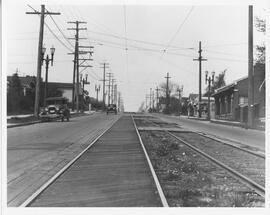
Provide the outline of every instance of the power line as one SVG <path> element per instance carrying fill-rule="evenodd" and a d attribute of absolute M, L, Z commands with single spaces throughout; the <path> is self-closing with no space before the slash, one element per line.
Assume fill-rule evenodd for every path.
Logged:
<path fill-rule="evenodd" d="M 124 40 L 131 41 L 139 43 L 147 44 L 150 45 L 163 47 L 166 46 L 165 44 L 157 43 L 141 40 L 131 38 L 127 37 L 120 36 L 118 35 L 110 34 L 99 32 L 94 31 L 90 30 L 87 30 L 88 32 L 101 35 L 111 37 L 118 39 L 122 39 Z M 189 48 L 191 47 L 180 47 L 169 45 L 168 47 L 174 48 L 180 50 L 192 50 L 194 49 L 193 47 Z"/>
<path fill-rule="evenodd" d="M 71 43 L 63 32 L 54 19 L 50 14 L 50 17 L 54 23 L 57 28 L 60 32 L 64 38 L 70 45 L 73 49 L 74 47 L 72 43 Z"/>
<path fill-rule="evenodd" d="M 161 59 L 165 53 L 166 52 L 168 47 L 173 41 L 182 28 L 185 23 L 189 17 L 194 8 L 194 6 L 192 6 L 187 15 L 183 21 L 179 26 L 176 32 L 170 40 L 167 45 L 165 49 L 164 50 L 164 51 L 161 56 Z"/>

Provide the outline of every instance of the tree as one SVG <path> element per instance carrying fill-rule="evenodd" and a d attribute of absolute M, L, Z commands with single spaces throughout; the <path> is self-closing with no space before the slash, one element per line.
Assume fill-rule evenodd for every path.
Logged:
<path fill-rule="evenodd" d="M 257 45 L 256 48 L 256 63 L 266 64 L 265 63 L 265 51 L 266 49 L 264 41 L 261 45 Z M 264 35 L 266 32 L 266 20 L 258 17 L 256 17 L 255 25 L 257 30 L 260 32 L 262 32 Z"/>
<path fill-rule="evenodd" d="M 170 81 L 169 84 L 168 88 L 169 100 L 169 105 L 168 109 L 164 109 L 163 112 L 166 113 L 178 113 L 179 111 L 179 102 L 177 88 L 180 86 L 174 82 Z M 159 84 L 160 92 L 159 96 L 159 100 L 161 104 L 166 104 L 166 93 L 167 83 L 165 82 L 163 82 Z"/>
<path fill-rule="evenodd" d="M 211 85 L 210 90 L 210 95 L 212 95 L 216 89 L 217 89 L 226 85 L 225 79 L 225 75 L 227 70 L 225 69 L 224 71 L 219 74 L 219 75 L 215 77 L 214 83 Z M 209 95 L 208 86 L 207 86 L 205 90 L 204 96 L 208 96 Z"/>
<path fill-rule="evenodd" d="M 15 113 L 20 111 L 20 104 L 22 93 L 22 86 L 19 78 L 17 73 L 14 73 L 11 78 L 10 82 L 8 84 L 7 101 L 7 112 L 10 113 Z"/>

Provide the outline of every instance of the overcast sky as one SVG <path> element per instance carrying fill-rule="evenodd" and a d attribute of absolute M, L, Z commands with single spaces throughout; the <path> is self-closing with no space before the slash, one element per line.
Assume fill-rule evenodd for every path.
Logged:
<path fill-rule="evenodd" d="M 219 6 L 203 5 L 146 5 L 77 5 L 75 0 L 74 5 L 58 4 L 45 5 L 48 11 L 61 12 L 61 16 L 53 16 L 54 22 L 48 15 L 45 19 L 46 23 L 55 34 L 54 36 L 45 25 L 44 43 L 48 50 L 53 45 L 56 49 L 54 66 L 49 68 L 49 82 L 72 82 L 73 64 L 73 57 L 67 54 L 72 48 L 74 40 L 67 41 L 57 27 L 59 27 L 66 37 L 74 37 L 74 32 L 66 29 L 75 26 L 66 22 L 70 21 L 87 21 L 80 27 L 87 27 L 87 31 L 80 31 L 80 36 L 88 39 L 80 41 L 80 45 L 94 45 L 92 69 L 86 69 L 83 74 L 88 73 L 91 85 L 85 88 L 90 91 L 90 96 L 95 96 L 94 89 L 95 84 L 103 84 L 99 81 L 102 77 L 103 72 L 99 64 L 105 61 L 110 64 L 107 71 L 113 73 L 123 97 L 125 109 L 131 111 L 136 111 L 145 98 L 150 88 L 154 88 L 160 83 L 165 81 L 166 72 L 170 73 L 171 81 L 184 85 L 184 97 L 191 93 L 198 93 L 198 62 L 192 60 L 198 57 L 198 43 L 202 40 L 202 56 L 209 60 L 203 63 L 202 89 L 205 90 L 204 77 L 204 70 L 213 71 L 217 74 L 226 69 L 226 83 L 230 83 L 239 78 L 247 76 L 248 56 L 248 5 Z M 25 15 L 26 11 L 33 11 L 28 5 L 28 1 L 10 1 L 6 3 L 4 33 L 8 41 L 4 46 L 6 51 L 7 75 L 12 75 L 18 67 L 20 75 L 36 75 L 36 70 L 39 24 L 40 20 L 37 15 Z M 262 6 L 256 5 L 254 9 L 254 16 L 265 18 L 265 11 Z M 254 36 L 255 44 L 261 44 L 265 37 L 254 28 Z M 40 10 L 40 0 L 36 4 L 29 3 L 34 9 Z M 42 74 L 43 79 L 45 71 L 43 67 Z M 55 35 L 60 39 L 55 39 Z"/>

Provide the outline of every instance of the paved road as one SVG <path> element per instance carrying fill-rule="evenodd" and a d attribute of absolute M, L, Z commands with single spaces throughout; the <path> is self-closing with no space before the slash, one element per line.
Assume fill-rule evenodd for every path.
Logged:
<path fill-rule="evenodd" d="M 98 113 L 93 115 L 74 118 L 71 118 L 71 122 L 55 122 L 41 123 L 22 127 L 10 128 L 7 131 L 7 179 L 8 185 L 7 190 L 8 194 L 7 198 L 8 202 L 8 206 L 18 206 L 30 195 L 36 190 L 53 175 L 87 146 L 89 142 L 99 135 L 105 129 L 114 122 L 118 115 L 107 115 Z"/>
<path fill-rule="evenodd" d="M 226 139 L 246 145 L 258 148 L 261 151 L 265 151 L 265 132 L 256 130 L 246 129 L 241 128 L 233 126 L 224 125 L 212 123 L 207 121 L 202 121 L 191 119 L 189 119 L 183 116 L 179 118 L 180 117 L 161 115 L 163 114 L 153 114 L 161 119 L 169 122 L 176 123 L 180 125 L 184 128 L 194 131 L 198 131 L 212 135 L 218 137 L 222 139 Z"/>

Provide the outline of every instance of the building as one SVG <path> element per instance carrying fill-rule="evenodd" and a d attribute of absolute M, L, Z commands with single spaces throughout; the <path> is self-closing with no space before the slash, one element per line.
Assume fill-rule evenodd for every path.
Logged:
<path fill-rule="evenodd" d="M 215 117 L 216 119 L 237 121 L 245 123 L 248 118 L 248 76 L 237 80 L 233 83 L 217 89 L 213 95 L 215 99 Z M 255 121 L 261 118 L 265 117 L 265 64 L 256 64 L 254 68 L 254 113 Z"/>
<path fill-rule="evenodd" d="M 72 93 L 73 85 L 72 83 L 68 83 L 54 82 L 48 82 L 48 92 L 51 89 L 55 89 L 60 91 L 62 92 L 62 96 L 68 99 L 69 102 L 73 101 L 72 100 Z M 44 86 L 44 83 L 41 85 Z"/>

